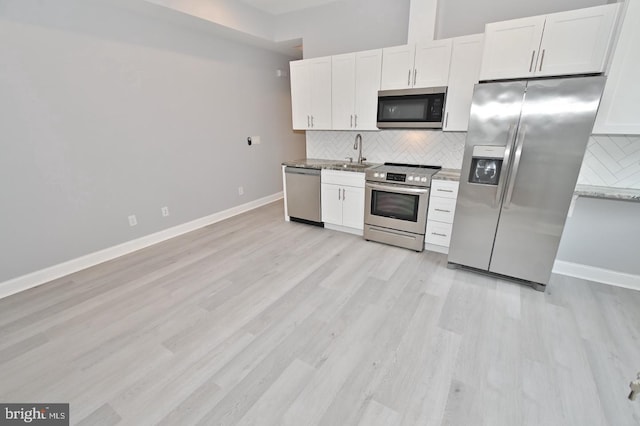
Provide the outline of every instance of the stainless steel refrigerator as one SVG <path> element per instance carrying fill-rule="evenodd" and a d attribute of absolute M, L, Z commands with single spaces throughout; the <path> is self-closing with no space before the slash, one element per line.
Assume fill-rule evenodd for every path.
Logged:
<path fill-rule="evenodd" d="M 601 76 L 581 77 L 485 83 L 476 85 L 471 109 L 448 261 L 452 265 L 459 265 L 526 281 L 542 291 L 548 283 L 588 140 L 594 123 L 605 81 Z"/>

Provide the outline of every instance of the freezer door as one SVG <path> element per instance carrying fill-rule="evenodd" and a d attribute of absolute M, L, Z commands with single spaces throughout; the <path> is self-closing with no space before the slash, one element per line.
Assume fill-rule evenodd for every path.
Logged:
<path fill-rule="evenodd" d="M 600 76 L 530 81 L 526 93 L 517 137 L 491 260 L 490 271 L 546 285 L 549 280 L 568 211 L 605 82 L 605 78 Z"/>
<path fill-rule="evenodd" d="M 521 110 L 526 84 L 523 80 L 514 82 L 490 83 L 479 84 L 475 87 L 466 142 L 455 215 L 448 258 L 450 262 L 481 269 L 488 270 L 500 210 L 499 206 L 504 193 L 508 168 Z M 496 161 L 490 161 L 492 147 L 494 147 Z M 495 171 L 495 181 L 491 178 L 494 171 L 491 167 L 501 167 Z M 481 169 L 485 176 L 478 172 Z M 474 162 L 474 148 L 476 157 Z"/>

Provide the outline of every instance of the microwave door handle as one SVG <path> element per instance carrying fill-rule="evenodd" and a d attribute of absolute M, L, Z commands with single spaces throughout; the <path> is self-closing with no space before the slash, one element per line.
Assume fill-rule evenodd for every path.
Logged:
<path fill-rule="evenodd" d="M 496 197 L 494 201 L 494 207 L 499 206 L 500 201 L 503 195 L 506 178 L 506 170 L 510 161 L 511 153 L 513 146 L 515 142 L 516 131 L 517 127 L 516 124 L 511 124 L 509 128 L 503 161 L 501 166 L 500 173 L 501 178 L 498 185 L 496 193 Z"/>
<path fill-rule="evenodd" d="M 505 200 L 504 204 L 504 208 L 509 208 L 511 203 L 516 180 L 520 163 L 524 142 L 526 135 L 526 125 L 523 125 L 522 131 L 518 135 L 512 170 L 509 176 L 509 183 Z"/>

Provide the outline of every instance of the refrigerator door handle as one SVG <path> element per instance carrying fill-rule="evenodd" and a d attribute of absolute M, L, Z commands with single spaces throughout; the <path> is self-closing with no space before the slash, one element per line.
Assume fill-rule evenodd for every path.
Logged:
<path fill-rule="evenodd" d="M 522 130 L 519 134 L 517 139 L 513 165 L 511 173 L 509 177 L 509 183 L 507 192 L 504 204 L 504 208 L 509 208 L 511 202 L 519 167 L 521 156 L 527 129 L 526 125 L 522 125 Z"/>
<path fill-rule="evenodd" d="M 511 124 L 508 131 L 506 147 L 500 172 L 500 176 L 506 176 L 506 170 L 510 161 L 510 157 L 514 142 L 515 136 L 515 132 L 517 127 L 516 124 Z M 494 207 L 499 206 L 504 190 L 505 183 L 506 179 L 500 179 L 497 189 L 496 193 L 496 197 L 494 203 Z"/>

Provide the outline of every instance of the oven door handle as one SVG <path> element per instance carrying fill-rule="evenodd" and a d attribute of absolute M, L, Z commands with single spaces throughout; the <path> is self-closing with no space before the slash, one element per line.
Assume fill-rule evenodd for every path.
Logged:
<path fill-rule="evenodd" d="M 420 195 L 429 193 L 429 188 L 415 188 L 396 186 L 386 185 L 382 185 L 371 183 L 366 183 L 365 187 L 375 190 L 408 194 L 413 195 Z"/>

